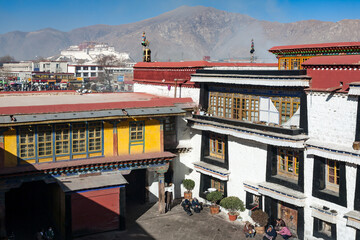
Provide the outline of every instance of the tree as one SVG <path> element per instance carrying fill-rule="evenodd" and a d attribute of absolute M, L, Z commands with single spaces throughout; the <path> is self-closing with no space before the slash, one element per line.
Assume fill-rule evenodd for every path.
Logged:
<path fill-rule="evenodd" d="M 105 87 L 104 91 L 109 92 L 107 91 L 112 92 L 113 88 L 112 86 L 113 84 L 113 79 L 112 75 L 108 69 L 104 69 L 104 72 L 99 73 L 98 78 L 97 76 L 96 82 L 100 84 L 105 86 Z"/>
<path fill-rule="evenodd" d="M 9 55 L 5 55 L 5 56 L 0 57 L 0 63 L 2 63 L 15 62 L 15 58 Z"/>
<path fill-rule="evenodd" d="M 115 55 L 101 55 L 97 57 L 97 61 L 96 62 L 100 65 L 104 67 L 104 72 L 100 73 L 99 74 L 97 78 L 97 83 L 105 86 L 105 90 L 104 88 L 103 91 L 108 91 L 112 92 L 113 90 L 113 77 L 110 69 L 107 68 L 107 66 L 118 65 L 118 60 Z"/>
<path fill-rule="evenodd" d="M 104 66 L 108 66 L 116 64 L 118 60 L 117 59 L 115 55 L 101 55 L 97 57 L 97 61 L 96 62 L 100 65 Z"/>

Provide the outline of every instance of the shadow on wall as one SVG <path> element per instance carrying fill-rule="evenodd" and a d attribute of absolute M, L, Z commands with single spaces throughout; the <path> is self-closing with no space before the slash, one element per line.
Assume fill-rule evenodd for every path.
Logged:
<path fill-rule="evenodd" d="M 131 197 L 126 201 L 126 191 L 129 187 L 129 192 L 132 193 L 134 188 L 138 188 L 145 199 L 145 187 L 139 188 L 140 184 L 130 180 L 128 185 L 123 184 L 114 186 L 99 187 L 95 189 L 90 189 L 86 187 L 86 179 L 95 176 L 84 172 L 75 178 L 84 181 L 84 185 L 81 186 L 81 190 L 72 191 L 65 188 L 59 181 L 60 176 L 65 183 L 64 176 L 47 174 L 40 170 L 40 166 L 45 166 L 50 163 L 30 164 L 24 161 L 16 167 L 16 163 L 11 167 L 4 167 L 0 168 L 0 177 L 2 181 L 1 190 L 5 192 L 3 201 L 5 224 L 0 226 L 3 237 L 9 236 L 13 233 L 16 239 L 34 239 L 39 231 L 48 229 L 50 226 L 54 229 L 55 235 L 55 239 L 71 239 L 74 237 L 108 231 L 123 229 L 129 225 L 147 239 L 153 239 L 146 231 L 136 224 L 135 220 L 147 211 L 152 205 L 144 204 L 144 200 L 133 201 Z M 8 159 L 17 159 L 17 157 L 8 152 L 2 151 L 0 153 Z M 135 198 L 141 194 L 135 194 Z M 96 176 L 100 175 L 98 171 Z"/>
<path fill-rule="evenodd" d="M 182 196 L 181 191 L 181 187 L 183 179 L 184 179 L 194 171 L 192 168 L 190 168 L 181 162 L 179 161 L 179 157 L 175 157 L 173 161 L 174 167 L 176 170 L 174 173 L 174 177 L 173 178 L 175 186 L 174 193 L 175 198 L 181 198 Z"/>

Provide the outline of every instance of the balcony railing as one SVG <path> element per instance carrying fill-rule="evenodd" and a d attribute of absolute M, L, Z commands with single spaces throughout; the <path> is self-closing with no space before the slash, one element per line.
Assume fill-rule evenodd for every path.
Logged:
<path fill-rule="evenodd" d="M 222 124 L 230 125 L 238 127 L 250 128 L 251 129 L 258 130 L 275 133 L 290 135 L 292 136 L 297 135 L 304 133 L 304 132 L 303 128 L 293 127 L 295 128 L 289 128 L 281 126 L 275 126 L 267 125 L 264 123 L 255 123 L 232 119 L 228 119 L 211 116 L 203 115 L 196 115 L 196 114 L 192 116 L 195 119 L 210 121 Z"/>

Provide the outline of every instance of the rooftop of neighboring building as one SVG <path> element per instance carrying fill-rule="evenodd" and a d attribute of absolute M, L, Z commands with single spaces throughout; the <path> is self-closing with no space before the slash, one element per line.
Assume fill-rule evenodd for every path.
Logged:
<path fill-rule="evenodd" d="M 342 55 L 340 56 L 324 56 L 314 57 L 308 60 L 301 64 L 306 68 L 306 67 L 315 66 L 349 66 L 353 65 L 360 66 L 360 55 Z"/>
<path fill-rule="evenodd" d="M 197 61 L 185 61 L 183 62 L 139 62 L 133 67 L 136 68 L 193 68 L 214 67 L 224 66 L 229 67 L 244 67 L 248 66 L 253 67 L 275 67 L 278 65 L 275 63 L 243 63 L 245 62 L 239 63 L 219 62 Z"/>
<path fill-rule="evenodd" d="M 311 83 L 311 88 L 307 90 L 316 91 L 346 92 L 349 91 L 349 84 L 355 82 L 360 82 L 360 55 L 342 55 L 340 56 L 319 56 L 311 58 L 303 63 L 303 67 L 307 70 L 307 74 L 312 78 Z"/>
<path fill-rule="evenodd" d="M 191 107 L 192 102 L 191 98 L 173 98 L 161 97 L 145 93 L 101 93 L 81 94 L 73 92 L 68 92 L 64 93 L 55 91 L 42 94 L 33 93 L 7 94 L 0 93 L 0 115 L 33 114 L 59 113 L 74 112 L 86 112 L 106 110 L 118 110 L 127 109 L 163 107 L 173 107 L 177 104 L 188 105 Z"/>
<path fill-rule="evenodd" d="M 337 42 L 333 43 L 325 43 L 309 44 L 293 45 L 279 46 L 275 46 L 268 50 L 271 52 L 278 52 L 292 50 L 311 49 L 311 50 L 316 49 L 324 49 L 349 48 L 360 48 L 360 42 Z"/>

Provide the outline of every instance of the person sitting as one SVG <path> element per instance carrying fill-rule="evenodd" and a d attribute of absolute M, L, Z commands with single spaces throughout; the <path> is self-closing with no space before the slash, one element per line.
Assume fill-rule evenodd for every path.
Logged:
<path fill-rule="evenodd" d="M 276 219 L 276 221 L 275 230 L 278 231 L 283 227 L 286 226 L 285 222 L 280 218 Z"/>
<path fill-rule="evenodd" d="M 45 233 L 46 239 L 51 240 L 53 240 L 55 236 L 54 232 L 52 228 L 53 227 L 49 227 L 47 231 Z"/>
<path fill-rule="evenodd" d="M 283 238 L 284 239 L 286 240 L 289 239 L 292 235 L 289 229 L 285 226 L 283 226 L 280 231 L 277 231 L 277 233 L 281 235 Z"/>
<path fill-rule="evenodd" d="M 202 207 L 197 198 L 193 198 L 191 202 L 191 206 L 195 213 L 200 213 L 200 212 L 202 209 Z"/>
<path fill-rule="evenodd" d="M 274 229 L 272 225 L 268 225 L 270 226 L 268 227 L 263 238 L 263 240 L 275 240 L 277 235 L 277 233 L 275 229 Z"/>
<path fill-rule="evenodd" d="M 189 200 L 190 199 L 184 199 L 181 204 L 181 205 L 186 213 L 190 216 L 192 216 L 192 213 L 190 208 L 191 204 Z"/>
<path fill-rule="evenodd" d="M 247 220 L 244 226 L 243 231 L 247 239 L 248 237 L 253 238 L 255 235 L 255 230 L 253 225 L 248 221 Z"/>

